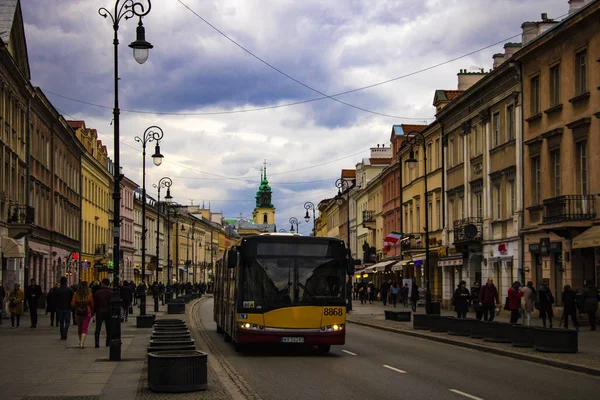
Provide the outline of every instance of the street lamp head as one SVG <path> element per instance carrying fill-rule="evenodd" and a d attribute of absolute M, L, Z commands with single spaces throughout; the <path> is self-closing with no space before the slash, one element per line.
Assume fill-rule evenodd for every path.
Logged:
<path fill-rule="evenodd" d="M 414 170 L 418 162 L 415 157 L 414 151 L 411 148 L 409 155 L 409 157 L 405 162 L 406 165 L 411 171 Z"/>
<path fill-rule="evenodd" d="M 309 222 L 310 218 L 308 211 L 309 210 L 307 210 L 304 218 L 307 223 Z"/>
<path fill-rule="evenodd" d="M 170 188 L 171 187 L 167 188 L 167 193 L 165 197 L 165 201 L 169 206 L 172 202 L 172 196 L 170 194 Z"/>
<path fill-rule="evenodd" d="M 152 156 L 153 161 L 156 166 L 160 166 L 162 163 L 164 157 L 160 152 L 160 145 L 157 143 L 155 147 L 155 152 Z"/>
<path fill-rule="evenodd" d="M 133 49 L 133 55 L 135 60 L 140 64 L 142 64 L 146 62 L 149 56 L 149 49 L 153 49 L 153 45 L 145 40 L 145 29 L 142 23 L 142 18 L 140 17 L 138 25 L 137 30 L 136 40 L 128 46 Z"/>
<path fill-rule="evenodd" d="M 294 233 L 295 232 L 293 224 L 292 224 L 290 229 L 290 233 Z"/>
<path fill-rule="evenodd" d="M 337 197 L 336 195 L 336 202 L 338 205 L 342 205 L 343 204 L 343 200 L 341 196 L 342 195 L 338 195 Z"/>

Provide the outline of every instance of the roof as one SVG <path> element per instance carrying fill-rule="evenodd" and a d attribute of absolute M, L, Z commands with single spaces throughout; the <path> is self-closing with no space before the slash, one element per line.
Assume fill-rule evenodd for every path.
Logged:
<path fill-rule="evenodd" d="M 426 129 L 428 125 L 416 124 L 401 124 L 399 125 L 393 125 L 393 131 L 396 135 L 401 136 L 405 135 L 408 133 L 413 132 L 415 131 L 420 132 Z"/>
<path fill-rule="evenodd" d="M 76 129 L 77 129 L 83 126 L 84 125 L 84 121 L 82 120 L 68 120 L 67 122 L 71 128 Z"/>
<path fill-rule="evenodd" d="M 465 91 L 459 90 L 444 90 L 447 100 L 451 100 L 450 101 L 456 98 Z"/>
<path fill-rule="evenodd" d="M 386 165 L 391 164 L 392 160 L 391 158 L 371 158 L 370 161 L 372 165 Z"/>
<path fill-rule="evenodd" d="M 0 37 L 5 43 L 9 42 L 10 35 L 13 25 L 13 21 L 15 16 L 16 8 L 18 0 L 0 0 Z"/>
<path fill-rule="evenodd" d="M 355 178 L 356 176 L 356 170 L 344 169 L 342 169 L 342 175 L 341 173 L 342 178 Z"/>

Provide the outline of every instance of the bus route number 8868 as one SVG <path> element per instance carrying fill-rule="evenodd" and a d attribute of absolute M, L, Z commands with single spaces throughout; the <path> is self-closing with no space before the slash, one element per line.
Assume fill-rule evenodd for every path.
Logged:
<path fill-rule="evenodd" d="M 343 314 L 343 309 L 341 308 L 324 308 L 323 311 L 323 315 L 326 316 L 342 316 Z"/>

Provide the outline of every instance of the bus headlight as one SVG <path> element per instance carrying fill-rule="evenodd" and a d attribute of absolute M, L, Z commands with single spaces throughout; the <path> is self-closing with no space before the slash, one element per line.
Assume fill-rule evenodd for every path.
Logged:
<path fill-rule="evenodd" d="M 246 323 L 242 323 L 241 325 L 240 323 L 240 328 L 250 330 L 264 330 L 264 326 L 256 324 Z"/>
<path fill-rule="evenodd" d="M 344 329 L 344 325 L 342 324 L 338 325 L 326 326 L 323 326 L 319 329 L 323 332 L 338 332 L 343 330 Z"/>

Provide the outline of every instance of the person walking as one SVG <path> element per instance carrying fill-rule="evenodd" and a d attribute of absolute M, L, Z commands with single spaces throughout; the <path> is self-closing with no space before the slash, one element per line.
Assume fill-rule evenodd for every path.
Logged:
<path fill-rule="evenodd" d="M 5 305 L 6 291 L 1 281 L 0 283 L 0 325 L 2 325 L 3 324 L 2 319 L 2 317 L 5 311 Z"/>
<path fill-rule="evenodd" d="M 56 306 L 56 291 L 61 285 L 57 282 L 55 286 L 49 290 L 46 299 L 46 315 L 50 312 L 50 318 L 51 322 L 50 327 L 56 326 L 57 327 L 59 326 L 59 320 L 58 316 L 56 312 L 57 311 Z M 56 325 L 54 324 L 56 320 Z"/>
<path fill-rule="evenodd" d="M 554 297 L 548 286 L 548 281 L 546 280 L 542 283 L 542 287 L 538 290 L 538 295 L 540 307 L 540 316 L 543 322 L 543 326 L 546 327 L 546 318 L 549 322 L 549 328 L 552 328 L 553 312 L 553 305 L 555 301 Z"/>
<path fill-rule="evenodd" d="M 476 319 L 481 322 L 482 316 L 482 308 L 479 303 L 479 296 L 481 288 L 480 287 L 479 282 L 474 282 L 474 284 L 471 288 L 470 293 L 470 301 L 473 308 L 473 312 L 474 310 L 476 314 Z"/>
<path fill-rule="evenodd" d="M 73 325 L 77 326 L 77 322 L 75 319 L 75 309 L 73 308 L 71 308 L 72 317 L 71 320 L 73 321 Z M 77 282 L 76 284 L 75 282 L 71 287 L 73 294 L 77 292 L 78 286 Z"/>
<path fill-rule="evenodd" d="M 417 308 L 417 304 L 419 299 L 419 288 L 415 281 L 413 279 L 410 297 L 412 304 L 412 311 L 416 313 Z"/>
<path fill-rule="evenodd" d="M 71 305 L 75 310 L 75 318 L 78 328 L 79 344 L 79 348 L 84 349 L 85 341 L 87 335 L 89 323 L 94 312 L 94 300 L 90 289 L 89 289 L 87 281 L 83 281 L 78 286 L 77 291 L 73 297 Z"/>
<path fill-rule="evenodd" d="M 153 297 L 154 305 L 155 309 L 158 309 L 159 303 L 160 291 L 159 287 L 158 282 L 155 281 L 151 286 L 150 289 L 150 291 Z"/>
<path fill-rule="evenodd" d="M 95 348 L 99 348 L 99 341 L 103 322 L 105 326 L 106 336 L 105 346 L 108 347 L 110 343 L 110 309 L 109 302 L 113 292 L 109 288 L 110 282 L 108 278 L 104 278 L 101 283 L 100 287 L 96 291 L 93 296 L 94 309 L 96 317 L 95 338 Z"/>
<path fill-rule="evenodd" d="M 29 310 L 30 314 L 31 324 L 31 328 L 36 328 L 38 320 L 38 301 L 42 294 L 41 287 L 37 285 L 33 277 L 30 281 L 30 285 L 26 287 L 25 292 L 25 296 Z"/>
<path fill-rule="evenodd" d="M 20 323 L 20 318 L 24 311 L 24 302 L 25 296 L 23 290 L 20 289 L 20 283 L 15 283 L 12 291 L 9 292 L 8 300 L 9 302 L 9 311 L 11 315 L 11 328 L 15 328 L 15 318 L 16 320 L 16 327 L 19 327 Z"/>
<path fill-rule="evenodd" d="M 394 308 L 395 307 L 396 307 L 398 297 L 400 293 L 400 288 L 397 282 L 394 282 L 391 287 L 391 302 Z"/>
<path fill-rule="evenodd" d="M 391 282 L 388 282 L 384 281 L 381 285 L 380 287 L 381 299 L 384 306 L 386 306 L 387 302 L 388 295 L 388 291 L 391 285 Z"/>
<path fill-rule="evenodd" d="M 563 312 L 562 321 L 564 324 L 565 329 L 568 329 L 568 320 L 569 316 L 571 317 L 573 324 L 578 331 L 579 329 L 579 324 L 577 318 L 577 311 L 576 292 L 568 284 L 564 286 L 564 290 L 562 294 L 563 308 Z"/>
<path fill-rule="evenodd" d="M 520 316 L 521 300 L 523 293 L 521 289 L 522 285 L 519 281 L 515 281 L 512 286 L 508 290 L 508 308 L 511 312 L 510 321 L 511 324 L 516 324 Z"/>
<path fill-rule="evenodd" d="M 73 290 L 67 286 L 67 278 L 63 276 L 60 279 L 60 285 L 55 294 L 56 300 L 57 317 L 59 321 L 60 337 L 61 340 L 67 340 L 67 334 L 70 326 L 72 309 L 71 304 L 74 294 Z"/>
<path fill-rule="evenodd" d="M 401 295 L 404 307 L 404 308 L 408 308 L 409 298 L 409 290 L 408 283 L 405 283 L 403 287 L 402 285 L 401 291 Z"/>
<path fill-rule="evenodd" d="M 592 331 L 596 331 L 596 315 L 598 308 L 598 291 L 596 286 L 594 286 L 592 279 L 587 279 L 586 283 L 586 287 L 582 290 L 581 302 L 583 305 L 584 309 L 588 316 Z"/>
<path fill-rule="evenodd" d="M 367 297 L 366 288 L 365 286 L 362 282 L 359 286 L 359 296 L 361 304 L 365 304 L 366 302 L 366 295 Z"/>
<path fill-rule="evenodd" d="M 493 278 L 488 278 L 486 284 L 481 288 L 479 298 L 479 304 L 482 308 L 483 316 L 484 321 L 493 321 L 496 314 L 496 307 L 500 304 L 498 291 L 495 286 Z"/>
<path fill-rule="evenodd" d="M 528 281 L 526 286 L 522 288 L 523 298 L 525 302 L 523 321 L 523 326 L 531 326 L 531 315 L 534 310 L 534 306 L 537 297 L 535 288 L 533 286 L 533 281 Z"/>
<path fill-rule="evenodd" d="M 128 321 L 128 317 L 130 313 L 130 311 L 133 312 L 132 301 L 133 293 L 129 284 L 128 281 L 124 281 L 120 289 L 120 292 L 123 303 L 125 321 Z"/>
<path fill-rule="evenodd" d="M 454 292 L 453 298 L 455 307 L 455 310 L 457 314 L 457 318 L 466 318 L 466 316 L 468 309 L 470 294 L 469 290 L 466 287 L 466 281 L 462 280 L 457 287 Z"/>

